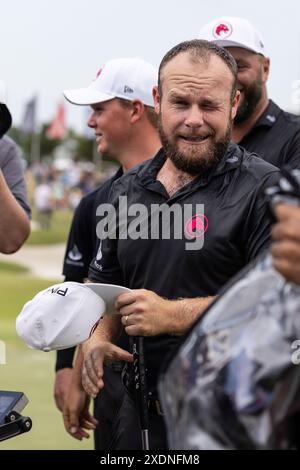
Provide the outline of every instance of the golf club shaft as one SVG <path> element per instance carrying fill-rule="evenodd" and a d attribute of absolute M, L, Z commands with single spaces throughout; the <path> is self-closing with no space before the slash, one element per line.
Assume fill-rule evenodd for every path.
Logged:
<path fill-rule="evenodd" d="M 149 442 L 148 429 L 149 425 L 148 412 L 148 396 L 146 378 L 146 372 L 144 350 L 144 338 L 139 336 L 134 338 L 133 345 L 134 366 L 135 386 L 137 402 L 138 406 L 143 450 L 149 450 Z"/>

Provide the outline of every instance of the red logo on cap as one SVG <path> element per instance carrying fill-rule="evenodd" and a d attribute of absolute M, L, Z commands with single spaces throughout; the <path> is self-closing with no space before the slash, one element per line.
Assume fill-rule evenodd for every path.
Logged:
<path fill-rule="evenodd" d="M 218 39 L 222 39 L 226 38 L 231 35 L 232 31 L 232 26 L 228 23 L 224 23 L 226 22 L 222 23 L 221 23 L 214 27 L 213 31 L 213 35 Z"/>
<path fill-rule="evenodd" d="M 104 68 L 100 68 L 97 73 L 96 75 L 96 79 L 99 77 L 103 69 Z"/>

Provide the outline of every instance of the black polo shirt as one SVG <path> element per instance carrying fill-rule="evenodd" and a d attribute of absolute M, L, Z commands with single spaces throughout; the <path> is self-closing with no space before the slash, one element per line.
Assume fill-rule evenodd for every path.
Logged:
<path fill-rule="evenodd" d="M 152 161 L 143 164 L 126 174 L 114 183 L 109 199 L 117 210 L 120 196 L 127 196 L 128 208 L 133 204 L 143 204 L 151 214 L 152 204 L 166 204 L 172 208 L 176 203 L 182 208 L 187 206 L 192 209 L 193 216 L 197 213 L 199 204 L 203 204 L 206 226 L 202 248 L 194 250 L 187 249 L 186 225 L 183 221 L 182 238 L 158 239 L 132 239 L 123 237 L 102 240 L 101 262 L 95 261 L 90 265 L 89 277 L 92 281 L 114 284 L 120 284 L 133 289 L 145 288 L 154 291 L 159 295 L 171 299 L 215 295 L 222 286 L 268 245 L 270 234 L 270 223 L 263 189 L 278 182 L 279 170 L 236 145 L 232 144 L 224 157 L 217 167 L 207 175 L 198 177 L 170 197 L 161 183 L 155 179 L 166 159 L 162 149 Z M 159 369 L 167 352 L 171 350 L 178 340 L 175 336 L 162 335 L 145 338 L 145 350 L 150 388 L 155 388 Z M 151 227 L 151 220 L 144 220 L 150 235 Z M 170 233 L 173 234 L 174 218 L 170 218 Z M 118 225 L 117 230 L 118 234 L 124 233 L 124 226 Z M 128 225 L 134 219 L 129 216 Z"/>
<path fill-rule="evenodd" d="M 266 161 L 280 168 L 287 164 L 291 169 L 300 168 L 300 117 L 282 110 L 271 100 L 269 100 L 269 105 L 250 131 L 238 144 L 245 148 L 248 152 L 255 153 Z"/>

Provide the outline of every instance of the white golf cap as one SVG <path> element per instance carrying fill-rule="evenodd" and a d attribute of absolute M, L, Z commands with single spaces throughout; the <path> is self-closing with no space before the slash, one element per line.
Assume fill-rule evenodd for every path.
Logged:
<path fill-rule="evenodd" d="M 131 101 L 137 99 L 149 106 L 154 106 L 152 94 L 153 87 L 157 85 L 158 75 L 158 70 L 151 64 L 139 58 L 121 58 L 108 61 L 98 72 L 94 81 L 86 88 L 67 90 L 63 91 L 65 98 L 70 102 L 77 105 L 90 105 L 110 100 L 114 98 L 122 98 Z"/>
<path fill-rule="evenodd" d="M 60 284 L 56 284 L 40 292 L 31 300 L 25 304 L 16 321 L 16 329 L 18 334 L 29 347 L 46 351 L 63 349 L 78 345 L 90 337 L 104 313 L 116 313 L 114 303 L 119 294 L 131 291 L 121 286 L 117 286 L 101 284 L 82 284 L 75 282 L 65 282 Z"/>
<path fill-rule="evenodd" d="M 222 47 L 239 47 L 244 48 L 259 54 L 265 55 L 265 51 L 264 42 L 260 34 L 248 20 L 242 18 L 225 16 L 214 20 L 207 24 L 202 28 L 198 37 L 205 40 L 213 42 Z"/>

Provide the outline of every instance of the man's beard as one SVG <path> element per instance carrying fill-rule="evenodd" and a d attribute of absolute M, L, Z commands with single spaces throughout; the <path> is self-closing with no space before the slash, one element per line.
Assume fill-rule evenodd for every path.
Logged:
<path fill-rule="evenodd" d="M 254 112 L 256 107 L 262 96 L 262 78 L 261 74 L 258 74 L 256 81 L 250 85 L 244 86 L 243 91 L 242 89 L 243 95 L 243 99 L 240 104 L 238 108 L 236 116 L 234 120 L 234 124 L 240 124 L 247 120 Z"/>
<path fill-rule="evenodd" d="M 158 128 L 160 137 L 165 154 L 173 163 L 176 168 L 192 176 L 196 176 L 207 172 L 217 165 L 217 164 L 224 156 L 228 148 L 231 139 L 232 129 L 232 120 L 229 119 L 227 128 L 224 136 L 217 141 L 213 140 L 209 145 L 203 146 L 203 150 L 197 146 L 191 145 L 189 150 L 185 152 L 179 150 L 178 146 L 174 143 L 170 141 L 164 131 L 162 123 L 161 114 L 159 118 Z M 214 139 L 215 135 L 214 133 L 209 139 Z"/>

